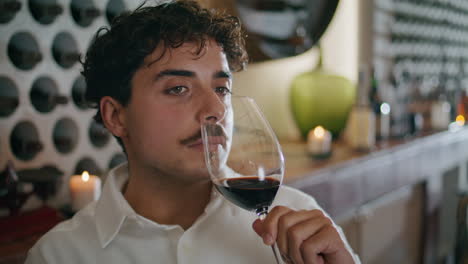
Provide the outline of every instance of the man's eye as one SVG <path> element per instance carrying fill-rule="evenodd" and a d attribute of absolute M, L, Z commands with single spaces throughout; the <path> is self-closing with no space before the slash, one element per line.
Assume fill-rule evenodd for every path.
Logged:
<path fill-rule="evenodd" d="M 215 90 L 215 92 L 222 95 L 226 95 L 231 93 L 231 91 L 226 87 L 216 87 Z"/>
<path fill-rule="evenodd" d="M 187 93 L 188 88 L 184 86 L 177 86 L 166 90 L 166 93 L 172 95 L 180 95 L 185 93 L 186 91 Z"/>

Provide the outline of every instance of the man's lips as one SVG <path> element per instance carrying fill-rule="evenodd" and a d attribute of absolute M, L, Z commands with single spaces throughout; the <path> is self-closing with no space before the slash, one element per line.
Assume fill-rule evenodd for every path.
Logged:
<path fill-rule="evenodd" d="M 226 145 L 226 138 L 223 136 L 211 136 L 213 137 L 209 137 L 209 150 L 212 151 L 216 151 L 218 147 L 218 145 L 222 145 L 224 148 Z M 203 150 L 203 143 L 202 139 L 197 139 L 199 140 L 196 140 L 186 145 L 190 148 L 200 149 Z"/>

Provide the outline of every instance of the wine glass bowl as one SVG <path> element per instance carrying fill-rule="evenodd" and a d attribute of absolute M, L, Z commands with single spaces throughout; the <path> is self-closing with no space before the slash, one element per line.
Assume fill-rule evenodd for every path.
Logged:
<path fill-rule="evenodd" d="M 250 211 L 254 211 L 261 217 L 265 216 L 282 182 L 284 170 L 284 158 L 278 141 L 273 131 L 257 105 L 251 97 L 233 96 L 226 107 L 227 111 L 224 119 L 214 122 L 213 121 L 202 124 L 202 135 L 206 165 L 212 181 L 219 192 L 227 199 L 238 206 Z"/>

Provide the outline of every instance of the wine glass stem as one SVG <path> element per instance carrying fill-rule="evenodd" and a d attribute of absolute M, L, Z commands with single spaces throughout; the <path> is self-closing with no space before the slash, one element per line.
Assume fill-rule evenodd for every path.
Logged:
<path fill-rule="evenodd" d="M 281 253 L 280 255 L 279 249 L 275 240 L 274 244 L 271 245 L 272 250 L 277 264 L 283 264 L 283 262 L 281 258 Z M 259 219 L 263 221 L 266 217 L 268 213 L 268 208 L 266 207 L 261 208 L 257 209 L 257 214 Z"/>

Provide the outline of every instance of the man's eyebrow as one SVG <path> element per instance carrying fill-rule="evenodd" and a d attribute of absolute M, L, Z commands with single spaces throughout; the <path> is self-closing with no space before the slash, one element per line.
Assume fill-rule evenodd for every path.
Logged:
<path fill-rule="evenodd" d="M 160 72 L 156 75 L 155 80 L 156 81 L 166 76 L 170 76 L 189 77 L 195 77 L 196 73 L 192 71 L 176 69 L 169 69 Z M 215 78 L 225 78 L 232 79 L 232 74 L 228 71 L 218 71 L 212 76 Z"/>
<path fill-rule="evenodd" d="M 232 74 L 230 72 L 226 71 L 219 71 L 214 74 L 214 78 L 225 78 L 232 79 Z"/>
<path fill-rule="evenodd" d="M 185 70 L 172 69 L 168 69 L 160 72 L 156 75 L 155 80 L 156 81 L 166 76 L 172 76 L 189 77 L 194 77 L 195 75 L 195 73 L 191 71 Z"/>

